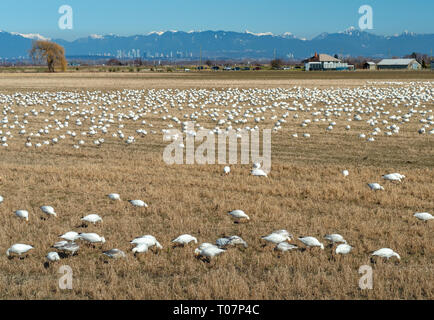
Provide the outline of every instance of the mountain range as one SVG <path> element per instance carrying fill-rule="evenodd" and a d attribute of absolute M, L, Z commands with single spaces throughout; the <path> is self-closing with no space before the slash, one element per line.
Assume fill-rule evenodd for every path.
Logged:
<path fill-rule="evenodd" d="M 299 38 L 290 33 L 275 35 L 271 33 L 234 32 L 230 31 L 192 31 L 188 32 L 178 31 L 152 32 L 144 35 L 120 36 L 112 34 L 106 35 L 92 35 L 72 41 L 68 41 L 61 39 L 50 39 L 65 47 L 66 57 L 99 58 L 137 58 L 167 60 L 204 59 L 265 59 L 269 60 L 274 57 L 286 59 L 290 58 L 301 59 L 312 56 L 315 52 L 333 55 L 338 54 L 342 56 L 362 56 L 376 58 L 383 58 L 393 56 L 401 56 L 416 52 L 429 54 L 434 46 L 434 34 L 418 34 L 407 32 L 391 36 L 377 35 L 351 27 L 343 32 L 333 33 L 323 33 L 311 39 Z M 28 53 L 32 41 L 48 39 L 42 35 L 0 31 L 0 59 L 28 59 Z"/>

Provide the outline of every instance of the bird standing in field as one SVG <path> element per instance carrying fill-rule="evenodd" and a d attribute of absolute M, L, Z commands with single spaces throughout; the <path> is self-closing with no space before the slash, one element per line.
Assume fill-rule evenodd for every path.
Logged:
<path fill-rule="evenodd" d="M 344 177 L 347 177 L 349 175 L 349 171 L 347 170 L 343 170 L 342 173 Z"/>
<path fill-rule="evenodd" d="M 377 256 L 389 259 L 392 257 L 396 257 L 399 261 L 401 258 L 398 253 L 389 248 L 383 248 L 378 250 L 377 250 L 372 253 L 372 256 Z"/>
<path fill-rule="evenodd" d="M 174 245 L 184 246 L 190 243 L 191 242 L 193 242 L 197 244 L 197 238 L 192 236 L 188 234 L 183 234 L 172 240 L 172 243 L 176 244 Z"/>
<path fill-rule="evenodd" d="M 61 260 L 60 259 L 60 257 L 58 253 L 56 252 L 49 252 L 46 257 L 48 261 L 52 262 L 57 261 Z"/>
<path fill-rule="evenodd" d="M 33 246 L 25 244 L 13 244 L 6 252 L 6 254 L 9 258 L 11 255 L 11 253 L 15 253 L 19 255 L 20 257 L 23 253 L 27 253 L 30 250 L 34 248 Z"/>
<path fill-rule="evenodd" d="M 148 206 L 144 201 L 140 200 L 129 200 L 129 201 L 133 206 L 138 207 L 143 207 L 147 208 Z"/>
<path fill-rule="evenodd" d="M 278 244 L 287 241 L 291 241 L 291 235 L 283 233 L 276 233 L 274 232 L 266 236 L 260 237 L 264 240 L 268 242 L 270 242 L 277 245 Z"/>
<path fill-rule="evenodd" d="M 86 216 L 80 219 L 83 221 L 88 222 L 95 224 L 98 222 L 102 222 L 102 219 L 99 215 L 95 214 L 91 214 Z"/>
<path fill-rule="evenodd" d="M 74 241 L 78 239 L 79 238 L 79 234 L 77 232 L 71 231 L 69 232 L 68 232 L 60 236 L 60 238 L 70 241 Z"/>
<path fill-rule="evenodd" d="M 236 221 L 250 220 L 249 216 L 243 211 L 241 210 L 234 210 L 227 213 L 232 216 Z"/>
<path fill-rule="evenodd" d="M 24 210 L 17 210 L 16 212 L 15 210 L 15 215 L 19 217 L 20 218 L 25 219 L 28 223 L 29 219 L 29 215 L 28 211 Z"/>
<path fill-rule="evenodd" d="M 274 249 L 274 250 L 279 251 L 285 252 L 298 249 L 298 247 L 296 245 L 290 244 L 287 242 L 280 242 L 282 243 L 278 243 Z"/>
<path fill-rule="evenodd" d="M 384 187 L 377 183 L 369 183 L 368 185 L 370 189 L 375 191 L 380 190 L 385 190 Z"/>
<path fill-rule="evenodd" d="M 339 234 L 328 234 L 330 235 L 325 235 L 324 238 L 332 243 L 332 244 L 337 243 L 347 243 L 347 241 Z"/>
<path fill-rule="evenodd" d="M 298 238 L 302 243 L 308 247 L 320 247 L 323 251 L 324 249 L 324 245 L 318 241 L 319 240 L 314 237 L 313 237 L 307 236 L 309 237 L 304 237 Z"/>
<path fill-rule="evenodd" d="M 54 216 L 57 217 L 57 216 L 56 212 L 55 212 L 53 207 L 49 206 L 41 206 L 40 209 L 46 214 L 50 216 Z"/>
<path fill-rule="evenodd" d="M 116 249 L 110 249 L 112 250 L 104 251 L 103 254 L 111 258 L 116 259 L 122 258 L 126 257 L 126 255 L 122 250 Z"/>
<path fill-rule="evenodd" d="M 154 236 L 150 235 L 145 235 L 134 239 L 129 243 L 137 245 L 145 244 L 149 247 L 148 248 L 155 246 L 158 249 L 163 249 L 162 245 L 160 244 Z"/>
<path fill-rule="evenodd" d="M 231 170 L 229 166 L 225 166 L 223 170 L 226 175 L 230 173 Z"/>
<path fill-rule="evenodd" d="M 434 219 L 434 218 L 430 213 L 424 212 L 422 213 L 415 213 L 414 216 L 415 217 L 420 220 L 425 221 L 431 220 Z"/>
<path fill-rule="evenodd" d="M 93 244 L 94 243 L 105 243 L 105 238 L 98 235 L 99 234 L 93 233 L 80 233 L 78 239 L 80 239 L 88 242 Z"/>
<path fill-rule="evenodd" d="M 115 193 L 112 193 L 108 195 L 109 199 L 114 200 L 120 200 L 120 195 Z"/>
<path fill-rule="evenodd" d="M 335 252 L 337 254 L 346 254 L 350 253 L 353 248 L 353 247 L 345 243 L 337 246 Z"/>

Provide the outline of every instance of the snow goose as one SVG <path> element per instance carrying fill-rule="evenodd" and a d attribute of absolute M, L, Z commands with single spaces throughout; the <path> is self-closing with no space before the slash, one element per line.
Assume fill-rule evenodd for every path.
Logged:
<path fill-rule="evenodd" d="M 434 219 L 434 218 L 430 213 L 424 212 L 422 213 L 415 213 L 414 216 L 415 217 L 421 220 L 426 221 L 433 219 Z"/>
<path fill-rule="evenodd" d="M 112 193 L 108 195 L 108 198 L 112 200 L 120 200 L 120 195 L 115 193 Z"/>
<path fill-rule="evenodd" d="M 220 248 L 224 248 L 228 246 L 243 245 L 246 249 L 248 246 L 247 244 L 241 237 L 237 236 L 229 236 L 231 237 L 226 237 L 220 238 L 216 240 L 216 245 Z"/>
<path fill-rule="evenodd" d="M 309 237 L 304 237 L 298 238 L 302 243 L 308 247 L 320 247 L 323 251 L 324 249 L 324 245 L 318 241 L 319 240 L 314 237 L 313 237 L 307 236 Z"/>
<path fill-rule="evenodd" d="M 389 259 L 389 258 L 394 257 L 395 257 L 399 260 L 401 259 L 398 253 L 394 252 L 392 249 L 388 248 L 383 248 L 378 250 L 377 250 L 372 253 L 372 256 L 377 256 Z"/>
<path fill-rule="evenodd" d="M 275 250 L 284 252 L 294 250 L 299 248 L 295 245 L 290 244 L 286 242 L 280 242 L 282 243 L 278 243 L 274 249 Z"/>
<path fill-rule="evenodd" d="M 19 218 L 26 219 L 24 220 L 29 221 L 29 215 L 28 211 L 24 210 L 17 210 L 16 212 L 15 210 L 15 215 L 19 217 Z"/>
<path fill-rule="evenodd" d="M 195 254 L 196 256 L 200 256 L 210 259 L 226 251 L 226 250 L 218 248 L 219 247 L 213 246 L 208 246 L 200 250 L 199 248 L 195 249 Z"/>
<path fill-rule="evenodd" d="M 330 235 L 325 235 L 324 238 L 329 241 L 333 243 L 346 243 L 346 240 L 341 235 L 337 234 L 328 234 Z"/>
<path fill-rule="evenodd" d="M 252 170 L 251 171 L 251 175 L 256 176 L 262 176 L 267 177 L 267 173 L 266 173 L 261 169 L 254 169 Z"/>
<path fill-rule="evenodd" d="M 34 248 L 33 246 L 25 244 L 14 244 L 6 251 L 6 255 L 9 257 L 11 253 L 15 253 L 21 256 L 21 254 L 25 253 Z"/>
<path fill-rule="evenodd" d="M 126 255 L 122 250 L 118 249 L 110 249 L 112 250 L 104 251 L 103 254 L 111 258 L 116 259 L 122 258 L 126 257 Z"/>
<path fill-rule="evenodd" d="M 95 224 L 98 222 L 102 222 L 102 218 L 99 215 L 95 214 L 92 214 L 88 215 L 80 219 L 83 221 L 89 222 Z"/>
<path fill-rule="evenodd" d="M 272 233 L 268 235 L 261 237 L 263 240 L 276 244 L 287 241 L 291 241 L 291 237 L 287 235 L 278 233 Z"/>
<path fill-rule="evenodd" d="M 342 173 L 344 177 L 348 176 L 349 175 L 349 171 L 347 170 L 343 170 Z"/>
<path fill-rule="evenodd" d="M 59 261 L 60 259 L 60 257 L 58 253 L 56 252 L 49 252 L 46 257 L 50 262 Z"/>
<path fill-rule="evenodd" d="M 245 211 L 239 210 L 234 210 L 227 213 L 237 220 L 244 220 L 242 219 L 250 220 L 249 216 L 248 215 L 243 212 Z"/>
<path fill-rule="evenodd" d="M 382 176 L 383 179 L 389 181 L 396 181 L 401 182 L 401 178 L 402 180 L 404 177 L 404 176 L 398 173 L 394 173 L 390 174 L 387 174 Z"/>
<path fill-rule="evenodd" d="M 92 243 L 105 243 L 105 238 L 98 235 L 99 234 L 93 233 L 80 233 L 78 239 L 79 239 Z"/>
<path fill-rule="evenodd" d="M 347 254 L 351 251 L 353 247 L 345 243 L 343 244 L 341 244 L 337 246 L 335 251 L 337 255 L 338 254 Z"/>
<path fill-rule="evenodd" d="M 74 255 L 79 249 L 79 245 L 74 242 L 68 242 L 60 246 L 58 245 L 56 248 L 56 244 L 54 247 L 59 250 L 64 252 L 68 252 L 72 255 Z"/>
<path fill-rule="evenodd" d="M 140 200 L 129 200 L 129 201 L 133 206 L 138 207 L 143 207 L 147 208 L 148 206 L 144 201 Z"/>
<path fill-rule="evenodd" d="M 40 208 L 42 211 L 43 212 L 47 214 L 47 215 L 51 215 L 57 217 L 57 216 L 56 212 L 55 212 L 53 207 L 49 206 L 41 206 Z"/>
<path fill-rule="evenodd" d="M 79 238 L 79 234 L 76 232 L 71 231 L 69 232 L 68 232 L 60 236 L 60 238 L 70 241 L 74 241 L 78 239 Z"/>
<path fill-rule="evenodd" d="M 377 183 L 368 183 L 368 185 L 370 189 L 375 191 L 380 190 L 385 190 L 384 187 Z"/>
<path fill-rule="evenodd" d="M 139 244 L 134 248 L 132 249 L 132 253 L 133 252 L 135 256 L 136 254 L 137 253 L 143 253 L 148 251 L 148 245 L 145 243 L 141 243 L 143 244 Z"/>
<path fill-rule="evenodd" d="M 176 244 L 174 245 L 179 245 L 184 246 L 188 244 L 193 241 L 193 242 L 197 244 L 197 238 L 192 236 L 188 234 L 183 234 L 172 240 L 172 243 Z"/>
<path fill-rule="evenodd" d="M 160 244 L 154 236 L 150 235 L 146 235 L 136 238 L 129 243 L 137 245 L 144 244 L 145 244 L 149 247 L 151 247 L 155 246 L 159 249 L 163 249 L 162 245 Z"/>
<path fill-rule="evenodd" d="M 230 172 L 231 171 L 229 166 L 225 166 L 223 170 L 224 172 L 224 174 L 229 174 Z"/>

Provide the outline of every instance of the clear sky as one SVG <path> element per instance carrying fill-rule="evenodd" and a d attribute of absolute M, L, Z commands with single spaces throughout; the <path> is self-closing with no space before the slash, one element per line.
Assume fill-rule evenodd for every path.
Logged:
<path fill-rule="evenodd" d="M 430 0 L 270 0 L 266 1 L 252 0 L 129 0 L 122 1 L 101 0 L 45 0 L 41 1 L 31 0 L 0 0 L 0 30 L 24 33 L 38 33 L 51 38 L 74 39 L 92 34 L 113 34 L 124 35 L 145 34 L 151 31 L 179 30 L 184 31 L 197 30 L 220 30 L 244 32 L 246 30 L 253 32 L 271 32 L 275 34 L 290 32 L 300 37 L 311 38 L 323 32 L 340 32 L 351 26 L 358 27 L 359 15 L 358 10 L 361 5 L 370 5 L 373 9 L 374 29 L 370 33 L 392 35 L 406 30 L 418 33 L 434 33 L 434 1 Z M 58 26 L 58 21 L 61 16 L 58 12 L 60 5 L 71 5 L 73 12 L 73 30 L 61 30 Z"/>

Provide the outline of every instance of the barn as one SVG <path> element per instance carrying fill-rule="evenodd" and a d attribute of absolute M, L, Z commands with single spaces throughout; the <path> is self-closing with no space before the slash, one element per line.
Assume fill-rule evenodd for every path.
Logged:
<path fill-rule="evenodd" d="M 366 62 L 363 66 L 364 69 L 371 70 L 376 70 L 377 68 L 377 64 L 376 66 L 375 62 Z"/>
<path fill-rule="evenodd" d="M 377 64 L 377 68 L 380 70 L 386 70 L 399 69 L 404 70 L 402 69 L 413 70 L 419 70 L 421 69 L 421 65 L 414 59 L 384 59 Z"/>
<path fill-rule="evenodd" d="M 331 70 L 347 70 L 352 68 L 354 66 L 350 66 L 346 63 L 344 63 L 340 60 L 329 55 L 325 54 L 321 54 L 315 53 L 314 56 L 303 61 L 305 65 L 305 70 L 307 71 L 322 70 L 320 71 Z"/>

